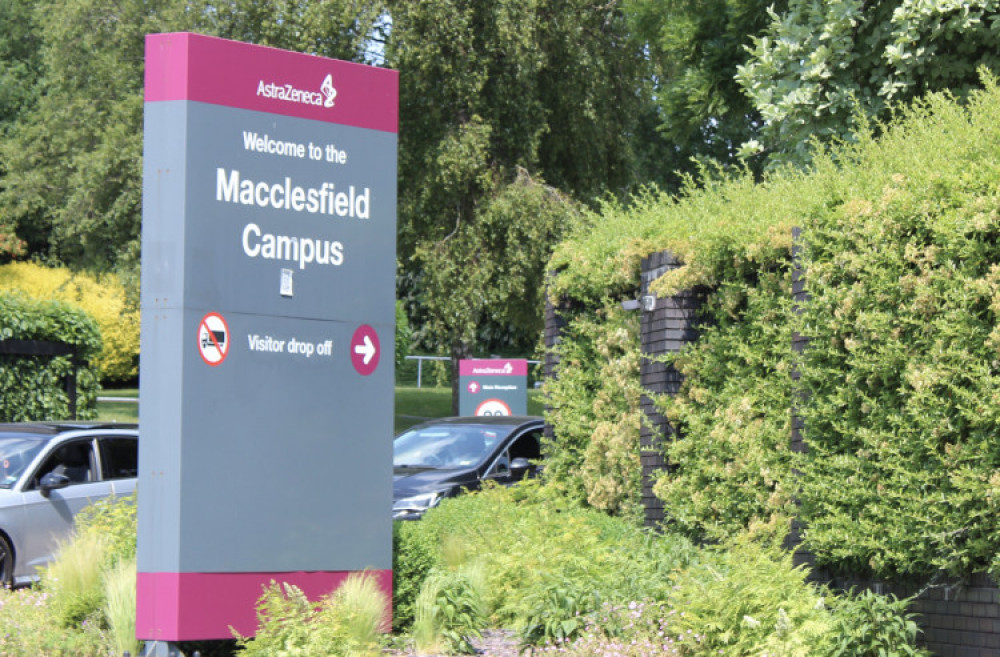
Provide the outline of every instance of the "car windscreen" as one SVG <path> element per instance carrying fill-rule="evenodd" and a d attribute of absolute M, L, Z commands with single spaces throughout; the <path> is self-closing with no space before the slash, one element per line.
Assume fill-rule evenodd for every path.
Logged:
<path fill-rule="evenodd" d="M 435 425 L 416 429 L 403 433 L 394 440 L 394 467 L 456 468 L 473 466 L 482 462 L 492 451 L 498 442 L 508 435 L 514 428 L 510 426 L 444 425 Z"/>
<path fill-rule="evenodd" d="M 0 435 L 0 489 L 9 489 L 15 484 L 25 470 L 45 445 L 47 441 L 41 440 L 36 436 Z"/>

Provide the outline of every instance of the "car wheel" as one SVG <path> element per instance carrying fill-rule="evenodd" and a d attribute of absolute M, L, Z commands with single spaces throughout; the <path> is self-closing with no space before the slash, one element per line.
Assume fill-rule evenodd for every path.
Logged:
<path fill-rule="evenodd" d="M 5 537 L 0 536 L 0 586 L 7 589 L 12 588 L 13 582 L 14 558 L 14 554 L 9 542 Z"/>

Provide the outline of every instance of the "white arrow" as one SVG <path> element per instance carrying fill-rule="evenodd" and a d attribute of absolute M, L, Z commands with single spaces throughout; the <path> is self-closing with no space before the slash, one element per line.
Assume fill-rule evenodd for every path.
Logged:
<path fill-rule="evenodd" d="M 375 355 L 376 349 L 369 336 L 364 334 L 364 344 L 358 344 L 354 346 L 354 353 L 360 355 L 364 355 L 363 362 L 366 366 Z"/>

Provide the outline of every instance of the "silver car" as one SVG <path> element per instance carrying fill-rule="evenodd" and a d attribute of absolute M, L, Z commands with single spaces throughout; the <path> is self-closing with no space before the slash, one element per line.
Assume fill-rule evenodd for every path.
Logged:
<path fill-rule="evenodd" d="M 126 496 L 135 491 L 137 474 L 138 430 L 134 424 L 36 423 L 0 424 L 0 585 L 8 587 L 28 584 L 38 578 L 38 568 L 52 561 L 60 542 L 70 538 L 76 514 L 87 505 L 110 496 Z"/>

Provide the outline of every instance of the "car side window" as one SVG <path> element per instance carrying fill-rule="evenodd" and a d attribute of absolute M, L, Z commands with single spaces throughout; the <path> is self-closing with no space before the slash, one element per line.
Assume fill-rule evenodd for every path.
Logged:
<path fill-rule="evenodd" d="M 496 476 L 506 476 L 510 474 L 510 462 L 508 454 L 508 451 L 505 450 L 497 459 L 494 466 L 489 474 Z"/>
<path fill-rule="evenodd" d="M 540 447 L 540 442 L 541 430 L 536 430 L 525 434 L 517 439 L 509 448 L 509 456 L 511 460 L 518 458 L 525 458 L 532 461 L 538 460 L 541 456 Z"/>
<path fill-rule="evenodd" d="M 507 476 L 511 474 L 511 462 L 517 458 L 523 458 L 534 461 L 541 457 L 540 442 L 541 431 L 532 431 L 516 439 L 498 458 L 492 470 L 491 474 L 495 476 Z"/>
<path fill-rule="evenodd" d="M 67 443 L 56 448 L 45 460 L 32 480 L 31 489 L 36 489 L 41 478 L 47 474 L 52 473 L 67 477 L 71 484 L 96 481 L 96 462 L 93 451 L 93 442 L 89 439 Z"/>
<path fill-rule="evenodd" d="M 104 437 L 99 440 L 102 460 L 102 471 L 104 480 L 134 478 L 138 476 L 138 440 L 132 437 Z"/>

